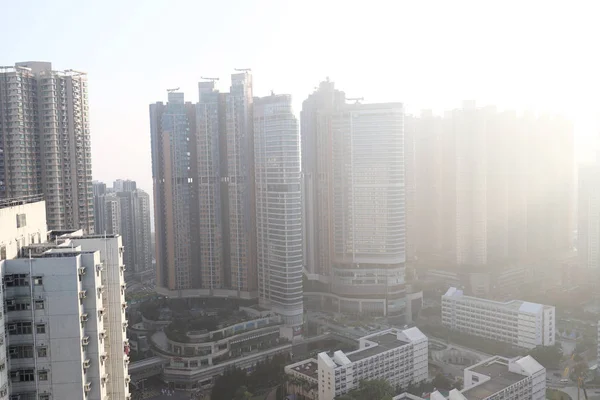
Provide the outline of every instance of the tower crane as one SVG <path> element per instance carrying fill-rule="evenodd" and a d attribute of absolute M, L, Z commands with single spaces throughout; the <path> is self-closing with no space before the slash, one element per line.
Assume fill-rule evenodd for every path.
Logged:
<path fill-rule="evenodd" d="M 234 68 L 235 71 L 240 72 L 250 72 L 251 70 L 251 68 L 244 68 L 240 69 L 238 68 Z"/>
<path fill-rule="evenodd" d="M 178 86 L 177 88 L 167 89 L 167 92 L 170 93 L 178 91 L 180 89 Z"/>
<path fill-rule="evenodd" d="M 217 78 L 205 77 L 201 77 L 201 79 L 214 82 L 219 80 L 218 76 Z"/>

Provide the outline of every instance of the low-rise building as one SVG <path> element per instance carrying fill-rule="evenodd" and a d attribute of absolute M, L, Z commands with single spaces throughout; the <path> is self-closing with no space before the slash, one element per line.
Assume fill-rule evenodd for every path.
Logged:
<path fill-rule="evenodd" d="M 530 356 L 520 357 L 509 359 L 498 356 L 494 356 L 464 370 L 464 390 L 452 389 L 446 397 L 437 391 L 430 394 L 429 399 L 436 400 L 541 400 L 546 398 L 546 369 Z M 423 400 L 419 397 L 405 393 L 393 398 L 393 400 L 402 400 L 406 399 L 417 400 Z"/>
<path fill-rule="evenodd" d="M 442 297 L 442 324 L 452 330 L 503 342 L 522 348 L 530 349 L 540 346 L 553 346 L 555 342 L 555 307 L 518 300 L 503 302 L 494 301 L 470 296 L 465 296 L 462 290 L 451 287 Z"/>
<path fill-rule="evenodd" d="M 298 385 L 304 389 L 304 395 L 309 395 L 318 400 L 331 400 L 353 389 L 358 388 L 361 380 L 384 379 L 397 388 L 405 387 L 412 383 L 420 383 L 428 378 L 428 339 L 417 327 L 404 330 L 392 328 L 360 338 L 358 350 L 346 353 L 340 350 L 336 351 L 332 354 L 324 352 L 318 354 L 317 360 L 311 359 L 290 365 L 285 368 L 286 373 L 306 385 Z M 318 389 L 318 396 L 315 397 L 315 383 Z"/>

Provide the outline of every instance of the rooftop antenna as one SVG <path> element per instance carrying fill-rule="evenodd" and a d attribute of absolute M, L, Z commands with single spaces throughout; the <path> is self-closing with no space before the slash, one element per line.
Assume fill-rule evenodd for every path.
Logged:
<path fill-rule="evenodd" d="M 271 97 L 272 96 L 276 95 L 275 94 L 273 90 L 270 90 Z"/>

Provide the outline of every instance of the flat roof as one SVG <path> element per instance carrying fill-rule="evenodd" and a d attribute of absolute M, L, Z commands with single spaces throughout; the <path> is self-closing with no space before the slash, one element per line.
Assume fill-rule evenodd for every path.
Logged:
<path fill-rule="evenodd" d="M 290 368 L 296 372 L 297 372 L 310 378 L 317 379 L 318 379 L 318 363 L 311 360 L 308 360 L 307 362 L 296 366 L 292 368 Z"/>
<path fill-rule="evenodd" d="M 527 378 L 527 376 L 508 371 L 508 364 L 503 363 L 496 360 L 490 363 L 483 364 L 470 368 L 471 371 L 488 376 L 492 379 L 460 392 L 466 397 L 467 400 L 482 400 L 518 382 Z"/>
<path fill-rule="evenodd" d="M 554 308 L 552 306 L 528 302 L 521 300 L 511 300 L 503 302 L 472 296 L 466 296 L 462 290 L 459 290 L 451 286 L 443 296 L 447 298 L 463 299 L 476 301 L 500 307 L 503 307 L 522 312 L 531 313 L 536 313 L 543 309 Z"/>
<path fill-rule="evenodd" d="M 377 336 L 369 337 L 367 340 L 377 343 L 377 346 L 368 347 L 351 352 L 346 354 L 349 360 L 353 362 L 369 357 L 403 346 L 409 344 L 409 342 L 398 339 L 396 334 L 388 332 Z"/>

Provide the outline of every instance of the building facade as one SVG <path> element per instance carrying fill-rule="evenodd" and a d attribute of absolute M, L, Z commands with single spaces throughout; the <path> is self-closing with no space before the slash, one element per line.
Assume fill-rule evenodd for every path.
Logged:
<path fill-rule="evenodd" d="M 196 107 L 198 194 L 200 213 L 198 230 L 200 251 L 200 262 L 202 266 L 202 288 L 207 289 L 225 288 L 230 280 L 230 274 L 227 270 L 229 257 L 228 234 L 228 199 L 226 182 L 222 182 L 221 178 L 227 176 L 227 160 L 226 147 L 223 142 L 225 138 L 225 100 L 227 95 L 220 93 L 214 89 L 214 82 L 199 82 L 199 102 Z"/>
<path fill-rule="evenodd" d="M 193 228 L 194 216 L 193 206 L 197 203 L 193 190 L 194 177 L 191 170 L 192 151 L 195 152 L 192 140 L 194 135 L 189 129 L 193 124 L 193 105 L 184 102 L 184 93 L 169 92 L 168 104 L 158 103 L 150 105 L 150 114 L 152 158 L 156 235 L 157 285 L 170 290 L 190 289 L 194 287 L 194 282 L 198 280 L 197 273 L 194 269 L 194 252 L 197 247 L 197 236 Z"/>
<path fill-rule="evenodd" d="M 360 104 L 347 105 L 332 116 L 333 180 L 333 219 L 331 292 L 338 297 L 342 312 L 388 315 L 403 315 L 405 304 L 405 228 L 406 224 L 404 167 L 403 108 L 400 103 Z M 384 303 L 367 300 L 382 298 Z"/>
<path fill-rule="evenodd" d="M 121 202 L 115 193 L 107 193 L 109 194 L 94 196 L 95 231 L 99 234 L 107 233 L 108 234 L 117 234 L 121 233 Z"/>
<path fill-rule="evenodd" d="M 293 113 L 290 95 L 272 95 L 267 97 L 254 99 L 254 139 L 257 241 L 257 253 L 259 304 L 270 309 L 283 317 L 285 325 L 301 327 L 303 323 L 303 255 L 302 198 L 300 168 L 300 141 L 298 123 Z"/>
<path fill-rule="evenodd" d="M 100 237 L 84 235 L 82 231 L 55 231 L 47 235 L 45 202 L 34 196 L 0 203 L 0 272 L 3 276 L 1 334 L 3 339 L 0 350 L 0 398 L 41 399 L 71 398 L 76 399 L 129 399 L 127 363 L 128 344 L 125 335 L 126 324 L 123 275 L 120 236 Z M 112 252 L 110 263 L 104 255 L 108 251 Z M 118 302 L 112 301 L 110 294 L 118 295 Z"/>
<path fill-rule="evenodd" d="M 180 106 L 159 103 L 151 106 L 153 165 L 155 180 L 155 209 L 158 286 L 162 293 L 179 297 L 220 295 L 256 299 L 258 286 L 256 262 L 256 212 L 255 197 L 252 76 L 246 69 L 232 75 L 230 93 L 219 93 L 215 88 L 213 80 L 199 83 L 199 102 L 194 105 L 190 103 L 183 104 L 183 93 L 170 93 L 170 98 L 175 95 L 180 96 Z M 173 157 L 183 160 L 182 178 L 175 180 L 186 188 L 174 190 L 164 177 L 173 168 L 168 164 Z M 179 245 L 169 239 L 177 230 L 191 249 L 187 252 Z M 176 127 L 183 133 L 172 136 L 181 139 L 167 145 L 167 134 Z M 182 150 L 174 153 L 173 143 L 178 143 Z M 179 115 L 176 123 L 168 113 Z M 176 262 L 172 255 L 180 254 L 180 261 Z M 180 247 L 178 251 L 166 251 L 171 247 Z"/>
<path fill-rule="evenodd" d="M 228 194 L 228 231 L 229 237 L 228 246 L 229 254 L 228 261 L 230 266 L 229 281 L 231 289 L 246 292 L 256 291 L 257 287 L 256 246 L 256 218 L 254 166 L 253 100 L 252 76 L 248 70 L 231 75 L 231 89 L 226 101 L 226 135 L 227 157 L 227 175 L 226 179 Z"/>
<path fill-rule="evenodd" d="M 368 104 L 346 104 L 344 93 L 335 89 L 333 83 L 327 80 L 303 103 L 302 118 L 302 166 L 304 182 L 305 267 L 309 279 L 325 284 L 326 290 L 320 292 L 325 306 L 339 312 L 379 315 L 403 316 L 405 307 L 406 217 L 404 115 L 402 103 Z"/>
<path fill-rule="evenodd" d="M 150 199 L 148 194 L 140 189 L 134 189 L 130 191 L 116 192 L 114 196 L 118 199 L 120 214 L 119 226 L 121 231 L 115 233 L 121 233 L 124 247 L 124 261 L 126 266 L 129 267 L 131 273 L 139 275 L 152 268 L 152 251 L 150 241 Z"/>
<path fill-rule="evenodd" d="M 0 199 L 38 194 L 44 194 L 47 210 L 47 221 L 49 229 L 82 229 L 87 233 L 94 233 L 94 220 L 87 78 L 85 73 L 72 70 L 55 71 L 49 62 L 21 62 L 12 67 L 2 67 L 0 74 Z"/>
<path fill-rule="evenodd" d="M 417 328 L 402 330 L 393 328 L 363 337 L 359 342 L 359 349 L 348 353 L 338 350 L 331 355 L 326 352 L 318 353 L 317 361 L 313 359 L 305 360 L 288 366 L 284 369 L 287 374 L 318 388 L 318 400 L 332 400 L 354 389 L 358 388 L 362 380 L 384 379 L 396 388 L 406 387 L 410 384 L 417 384 L 426 380 L 428 376 L 428 338 Z"/>
<path fill-rule="evenodd" d="M 510 344 L 517 347 L 532 349 L 538 346 L 551 346 L 555 344 L 556 325 L 555 307 L 551 306 L 517 300 L 506 302 L 499 302 L 475 297 L 465 296 L 462 291 L 452 287 L 442 297 L 442 321 L 443 325 L 453 330 Z"/>
<path fill-rule="evenodd" d="M 311 278 L 330 283 L 332 256 L 333 227 L 331 222 L 333 213 L 333 148 L 331 126 L 331 121 L 333 113 L 345 104 L 345 93 L 334 88 L 334 83 L 328 80 L 320 83 L 319 89 L 309 96 L 303 103 L 301 114 L 302 170 L 304 182 L 304 190 L 305 262 L 306 272 Z"/>
<path fill-rule="evenodd" d="M 570 249 L 573 228 L 573 190 L 574 186 L 573 129 L 569 121 L 554 115 L 499 111 L 493 106 L 479 107 L 473 102 L 465 102 L 461 108 L 446 112 L 443 116 L 434 116 L 430 110 L 409 118 L 408 129 L 414 138 L 415 194 L 416 220 L 411 222 L 409 235 L 416 240 L 415 246 L 419 259 L 429 264 L 459 266 L 465 270 L 481 270 L 487 267 L 501 268 L 519 261 L 545 258 L 549 254 L 563 254 Z"/>
<path fill-rule="evenodd" d="M 580 166 L 578 177 L 579 182 L 578 187 L 578 208 L 577 251 L 580 267 L 597 273 L 600 272 L 600 165 L 596 164 Z"/>

